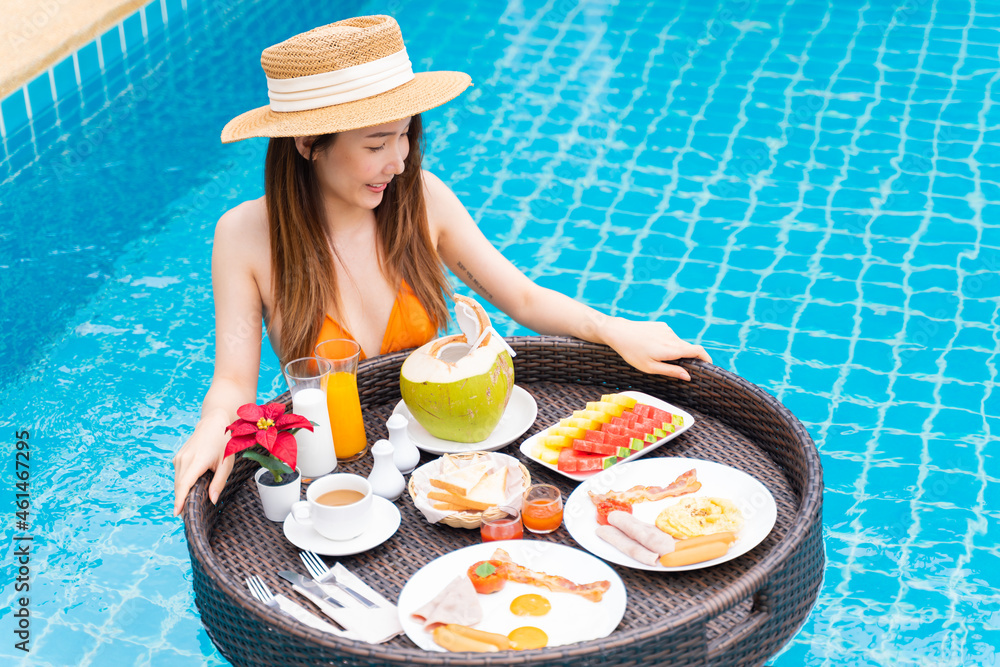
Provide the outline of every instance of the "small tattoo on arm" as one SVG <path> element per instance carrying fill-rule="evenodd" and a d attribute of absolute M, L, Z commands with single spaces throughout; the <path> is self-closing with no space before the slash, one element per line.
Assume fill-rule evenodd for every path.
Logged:
<path fill-rule="evenodd" d="M 475 278 L 471 271 L 468 270 L 460 260 L 456 265 L 465 272 L 467 278 L 466 282 L 486 298 L 492 302 L 493 297 L 491 293 Z"/>

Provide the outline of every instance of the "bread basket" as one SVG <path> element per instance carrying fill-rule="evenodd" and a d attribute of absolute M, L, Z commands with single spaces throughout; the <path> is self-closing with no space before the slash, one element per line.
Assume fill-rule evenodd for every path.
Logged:
<path fill-rule="evenodd" d="M 480 526 L 484 515 L 489 516 L 500 513 L 498 507 L 494 507 L 481 511 L 466 510 L 447 515 L 438 522 L 456 528 L 475 529 Z M 527 489 L 530 485 L 531 481 L 529 470 L 521 463 L 517 463 L 523 479 L 523 488 Z M 466 453 L 450 455 L 453 459 L 464 460 L 470 460 L 484 452 L 466 452 Z M 406 487 L 411 498 L 415 503 L 417 493 L 412 475 Z"/>

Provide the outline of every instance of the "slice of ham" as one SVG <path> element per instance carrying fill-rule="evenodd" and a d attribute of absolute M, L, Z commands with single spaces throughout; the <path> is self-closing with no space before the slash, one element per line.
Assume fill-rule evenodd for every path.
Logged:
<path fill-rule="evenodd" d="M 673 552 L 675 548 L 675 542 L 672 536 L 665 533 L 655 526 L 641 521 L 628 512 L 618 511 L 613 511 L 608 514 L 608 523 L 651 552 L 655 553 L 657 557 Z"/>
<path fill-rule="evenodd" d="M 605 580 L 579 585 L 563 577 L 533 571 L 514 562 L 511 557 L 505 550 L 498 548 L 492 556 L 492 560 L 501 560 L 504 564 L 503 575 L 507 580 L 541 587 L 552 591 L 573 593 L 594 602 L 600 602 L 604 593 L 608 591 L 611 585 L 609 581 Z"/>
<path fill-rule="evenodd" d="M 641 563 L 652 566 L 658 562 L 658 555 L 647 549 L 641 544 L 631 538 L 617 528 L 611 525 L 599 525 L 595 532 L 598 537 L 628 556 Z"/>
<path fill-rule="evenodd" d="M 697 481 L 695 468 L 680 475 L 666 487 L 646 486 L 637 485 L 625 491 L 609 491 L 603 494 L 597 494 L 593 492 L 588 492 L 591 499 L 595 505 L 610 499 L 631 504 L 639 502 L 660 500 L 664 498 L 684 495 L 698 491 L 701 487 L 701 483 Z"/>
<path fill-rule="evenodd" d="M 482 620 L 483 612 L 474 587 L 470 579 L 464 573 L 457 577 L 443 589 L 435 597 L 412 614 L 413 618 L 424 624 L 425 631 L 430 631 L 442 624 L 474 625 Z"/>

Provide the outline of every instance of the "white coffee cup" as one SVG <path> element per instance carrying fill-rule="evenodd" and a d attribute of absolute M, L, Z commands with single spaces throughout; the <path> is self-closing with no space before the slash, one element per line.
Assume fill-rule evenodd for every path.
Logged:
<path fill-rule="evenodd" d="M 298 501 L 292 507 L 291 512 L 296 521 L 302 525 L 312 527 L 322 536 L 332 540 L 341 541 L 352 539 L 363 533 L 370 526 L 372 514 L 372 489 L 367 479 L 356 475 L 344 473 L 334 473 L 315 480 L 308 487 L 305 501 Z M 360 492 L 364 495 L 360 500 L 346 505 L 329 505 L 318 502 L 319 498 L 330 491 L 347 490 Z"/>

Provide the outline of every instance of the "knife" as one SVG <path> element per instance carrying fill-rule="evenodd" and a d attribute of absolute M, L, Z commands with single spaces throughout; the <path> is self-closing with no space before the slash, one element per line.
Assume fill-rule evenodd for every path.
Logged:
<path fill-rule="evenodd" d="M 286 570 L 277 573 L 284 579 L 295 585 L 300 587 L 334 607 L 343 608 L 344 605 L 326 593 L 316 582 L 301 575 L 293 571 Z"/>

